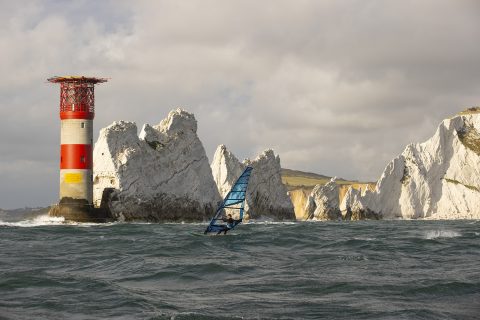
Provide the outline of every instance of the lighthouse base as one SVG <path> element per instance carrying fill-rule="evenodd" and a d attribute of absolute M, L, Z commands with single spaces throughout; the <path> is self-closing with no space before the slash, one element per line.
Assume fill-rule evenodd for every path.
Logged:
<path fill-rule="evenodd" d="M 113 220 L 108 209 L 103 207 L 99 208 L 95 208 L 85 200 L 81 199 L 75 199 L 66 197 L 61 199 L 57 205 L 51 207 L 49 212 L 49 216 L 56 217 L 64 217 L 66 221 L 83 222 L 92 222 L 101 223 L 108 222 Z"/>

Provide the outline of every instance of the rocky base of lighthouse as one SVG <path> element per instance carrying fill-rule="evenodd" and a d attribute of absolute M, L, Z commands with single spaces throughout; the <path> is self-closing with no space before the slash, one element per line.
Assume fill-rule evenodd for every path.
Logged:
<path fill-rule="evenodd" d="M 89 222 L 102 223 L 106 222 L 113 221 L 113 219 L 108 209 L 104 207 L 95 208 L 85 200 L 68 198 L 62 198 L 60 202 L 56 205 L 52 206 L 49 211 L 49 216 L 56 217 L 64 217 L 66 221 L 81 222 Z"/>

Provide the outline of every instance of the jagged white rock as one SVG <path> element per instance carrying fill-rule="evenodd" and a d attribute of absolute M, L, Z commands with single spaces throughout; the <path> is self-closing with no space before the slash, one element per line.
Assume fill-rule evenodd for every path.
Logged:
<path fill-rule="evenodd" d="M 344 210 L 349 208 L 353 211 L 369 211 L 379 214 L 384 218 L 409 218 L 454 219 L 480 219 L 480 114 L 465 112 L 450 119 L 444 120 L 439 126 L 434 136 L 425 142 L 408 145 L 402 154 L 391 161 L 387 166 L 376 186 L 375 191 L 365 190 L 362 194 L 354 190 L 349 190 L 342 204 Z"/>
<path fill-rule="evenodd" d="M 110 196 L 109 206 L 115 218 L 130 220 L 171 221 L 183 220 L 187 221 L 204 220 L 213 215 L 217 202 L 221 200 L 211 173 L 209 162 L 202 144 L 197 135 L 197 123 L 193 115 L 179 108 L 170 112 L 168 117 L 155 126 L 145 124 L 137 137 L 137 125 L 133 122 L 119 121 L 101 130 L 94 151 L 94 204 L 99 206 L 105 191 L 113 192 Z"/>
<path fill-rule="evenodd" d="M 294 209 L 286 189 L 281 180 L 281 169 L 279 156 L 274 154 L 273 150 L 266 150 L 253 161 L 247 159 L 241 162 L 223 145 L 220 145 L 215 152 L 211 166 L 213 175 L 219 191 L 222 197 L 226 195 L 242 172 L 247 165 L 254 167 L 247 191 L 246 206 L 246 214 L 252 219 L 267 218 L 285 220 L 295 220 L 295 216 Z"/>
<path fill-rule="evenodd" d="M 333 177 L 327 184 L 323 185 L 316 185 L 309 196 L 305 210 L 309 218 L 312 218 L 318 220 L 341 220 L 342 216 L 341 212 L 339 208 L 339 187 L 336 181 L 336 177 Z"/>

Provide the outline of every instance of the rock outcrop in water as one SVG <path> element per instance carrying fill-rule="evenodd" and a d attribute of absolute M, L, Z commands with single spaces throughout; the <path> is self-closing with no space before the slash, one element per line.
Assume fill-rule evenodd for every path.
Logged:
<path fill-rule="evenodd" d="M 274 154 L 273 150 L 266 150 L 253 161 L 247 160 L 240 162 L 224 145 L 220 145 L 216 151 L 211 165 L 213 176 L 222 197 L 226 195 L 239 176 L 247 165 L 254 167 L 247 191 L 246 212 L 250 219 L 254 219 L 269 218 L 281 220 L 295 220 L 295 216 L 294 209 L 286 189 L 281 180 L 281 175 L 280 158 Z"/>
<path fill-rule="evenodd" d="M 342 216 L 341 212 L 339 208 L 339 187 L 336 182 L 336 178 L 332 178 L 327 184 L 323 185 L 316 185 L 312 192 L 308 198 L 306 208 L 305 210 L 307 214 L 308 218 L 312 219 L 321 220 L 341 220 Z"/>
<path fill-rule="evenodd" d="M 421 218 L 444 219 L 480 219 L 480 108 L 472 108 L 450 119 L 444 120 L 439 126 L 434 136 L 423 143 L 410 144 L 405 148 L 404 152 L 389 163 L 378 182 L 374 191 L 367 190 L 362 193 L 352 189 L 348 191 L 342 204 L 342 209 L 350 212 L 355 216 L 380 216 L 384 218 Z"/>
<path fill-rule="evenodd" d="M 168 117 L 155 126 L 145 124 L 137 137 L 137 125 L 133 122 L 119 121 L 101 130 L 94 151 L 94 166 L 93 170 L 94 188 L 94 203 L 98 207 L 103 198 L 114 217 L 121 220 L 168 221 L 199 221 L 207 219 L 212 216 L 220 197 L 210 169 L 209 162 L 202 144 L 197 135 L 197 123 L 193 115 L 181 109 L 169 112 Z"/>
<path fill-rule="evenodd" d="M 315 197 L 312 194 L 313 189 L 317 186 L 321 186 L 324 184 L 320 184 L 313 187 L 299 186 L 288 191 L 288 193 L 292 202 L 297 220 L 307 220 L 313 218 L 313 213 L 308 211 L 311 210 L 312 203 L 308 204 L 310 200 L 310 203 L 313 199 L 310 198 L 310 196 Z M 358 183 L 354 182 L 350 184 L 345 182 L 345 180 L 339 180 L 342 182 L 340 184 L 338 179 L 335 181 L 338 186 L 338 202 L 341 204 L 346 195 L 350 188 L 352 188 L 355 190 L 363 189 L 367 188 L 373 190 L 376 184 L 370 183 Z M 349 220 L 352 218 L 357 218 L 350 215 L 344 210 L 339 209 L 342 211 L 342 219 Z M 359 215 L 358 219 L 363 219 L 365 218 Z"/>

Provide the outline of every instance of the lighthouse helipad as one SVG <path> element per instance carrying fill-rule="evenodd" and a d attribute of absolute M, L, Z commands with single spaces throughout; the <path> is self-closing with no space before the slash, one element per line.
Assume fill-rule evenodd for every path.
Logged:
<path fill-rule="evenodd" d="M 59 203 L 50 210 L 50 215 L 57 216 L 63 216 L 66 220 L 79 221 L 100 221 L 106 218 L 102 210 L 95 210 L 93 204 L 93 121 L 95 113 L 95 107 L 94 88 L 95 84 L 107 82 L 106 78 L 101 78 L 78 76 L 62 76 L 47 79 L 50 83 L 60 83 L 60 110 L 61 128 L 60 151 L 60 186 Z"/>

